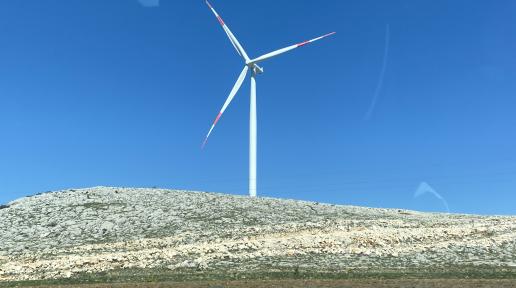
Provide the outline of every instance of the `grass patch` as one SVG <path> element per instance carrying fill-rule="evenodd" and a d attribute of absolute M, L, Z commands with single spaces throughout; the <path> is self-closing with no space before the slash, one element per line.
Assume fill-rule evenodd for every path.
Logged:
<path fill-rule="evenodd" d="M 308 270 L 304 271 L 296 267 L 288 270 L 244 272 L 230 271 L 199 271 L 195 269 L 185 269 L 177 271 L 171 271 L 165 268 L 157 269 L 133 269 L 115 270 L 96 274 L 86 273 L 79 274 L 67 279 L 61 279 L 30 281 L 21 281 L 0 283 L 0 287 L 15 287 L 49 285 L 99 284 L 104 283 L 151 283 L 171 281 L 175 282 L 198 281 L 219 281 L 244 280 L 273 280 L 296 279 L 319 280 L 340 280 L 346 279 L 355 280 L 364 279 L 446 279 L 516 279 L 516 268 L 503 268 L 464 266 L 454 266 L 452 267 L 433 268 L 423 267 L 416 269 L 389 269 L 383 270 L 363 269 L 352 269 L 337 271 L 326 271 L 316 272 Z"/>

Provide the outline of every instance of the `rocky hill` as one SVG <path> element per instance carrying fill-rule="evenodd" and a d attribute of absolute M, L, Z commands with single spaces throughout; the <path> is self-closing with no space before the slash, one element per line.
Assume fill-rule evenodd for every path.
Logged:
<path fill-rule="evenodd" d="M 289 271 L 293 273 L 350 273 L 354 271 L 431 271 L 453 267 L 514 270 L 516 266 L 516 217 L 485 216 L 427 213 L 393 209 L 377 209 L 268 198 L 254 198 L 211 193 L 172 190 L 97 187 L 46 193 L 17 200 L 0 207 L 0 281 L 10 281 L 84 277 L 88 275 L 123 275 L 123 271 L 132 271 L 127 274 L 194 275 L 235 275 L 239 273 L 268 273 Z"/>

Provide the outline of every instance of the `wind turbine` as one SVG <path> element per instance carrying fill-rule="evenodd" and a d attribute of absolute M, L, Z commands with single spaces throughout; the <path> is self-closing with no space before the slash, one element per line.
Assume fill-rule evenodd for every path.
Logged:
<path fill-rule="evenodd" d="M 257 188 L 256 187 L 256 178 L 257 164 L 256 160 L 257 150 L 257 128 L 256 105 L 256 75 L 263 73 L 263 68 L 257 65 L 260 62 L 321 39 L 336 33 L 332 32 L 319 37 L 286 47 L 263 55 L 251 60 L 237 39 L 219 15 L 207 0 L 206 3 L 218 20 L 224 31 L 227 35 L 231 43 L 238 53 L 243 59 L 245 63 L 244 67 L 230 93 L 208 132 L 202 146 L 204 148 L 213 129 L 241 86 L 249 70 L 251 70 L 250 110 L 249 143 L 249 196 L 256 197 Z"/>

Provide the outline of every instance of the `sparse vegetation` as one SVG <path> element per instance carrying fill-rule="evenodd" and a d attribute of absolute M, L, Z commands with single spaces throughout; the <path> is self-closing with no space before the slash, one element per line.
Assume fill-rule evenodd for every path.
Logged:
<path fill-rule="evenodd" d="M 449 280 L 460 282 L 459 278 L 468 283 L 467 279 L 505 279 L 511 281 L 516 281 L 516 269 L 508 269 L 487 267 L 455 266 L 429 270 L 413 269 L 390 269 L 383 270 L 377 269 L 352 269 L 340 271 L 319 272 L 305 271 L 235 272 L 228 271 L 224 273 L 216 272 L 200 272 L 196 269 L 178 271 L 172 272 L 166 269 L 131 269 L 102 272 L 95 274 L 83 273 L 70 278 L 23 281 L 0 283 L 0 287 L 19 287 L 49 285 L 69 285 L 109 283 L 113 284 L 120 283 L 127 283 L 125 287 L 130 287 L 129 283 L 165 283 L 169 282 L 180 283 L 200 283 L 207 281 L 217 283 L 217 281 L 240 281 L 244 280 L 251 283 L 263 281 L 271 281 L 300 279 L 305 281 L 309 280 L 317 282 L 322 280 L 337 283 L 341 280 L 354 280 L 356 284 L 365 283 L 369 280 L 376 280 L 377 285 L 390 280 L 425 279 L 431 283 L 435 281 L 445 283 Z M 478 280 L 473 282 L 483 282 Z M 511 283 L 505 281 L 501 283 Z"/>

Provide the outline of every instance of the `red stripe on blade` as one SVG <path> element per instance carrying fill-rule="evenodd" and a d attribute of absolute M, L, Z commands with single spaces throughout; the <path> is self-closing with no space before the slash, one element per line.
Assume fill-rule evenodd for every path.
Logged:
<path fill-rule="evenodd" d="M 218 121 L 220 118 L 222 114 L 223 113 L 219 113 L 216 118 L 213 125 L 215 126 Z"/>
<path fill-rule="evenodd" d="M 217 18 L 219 22 L 222 26 L 224 26 L 224 22 L 220 16 L 217 16 Z"/>
<path fill-rule="evenodd" d="M 299 47 L 303 46 L 311 42 L 309 41 L 306 41 L 302 42 L 296 45 Z"/>

